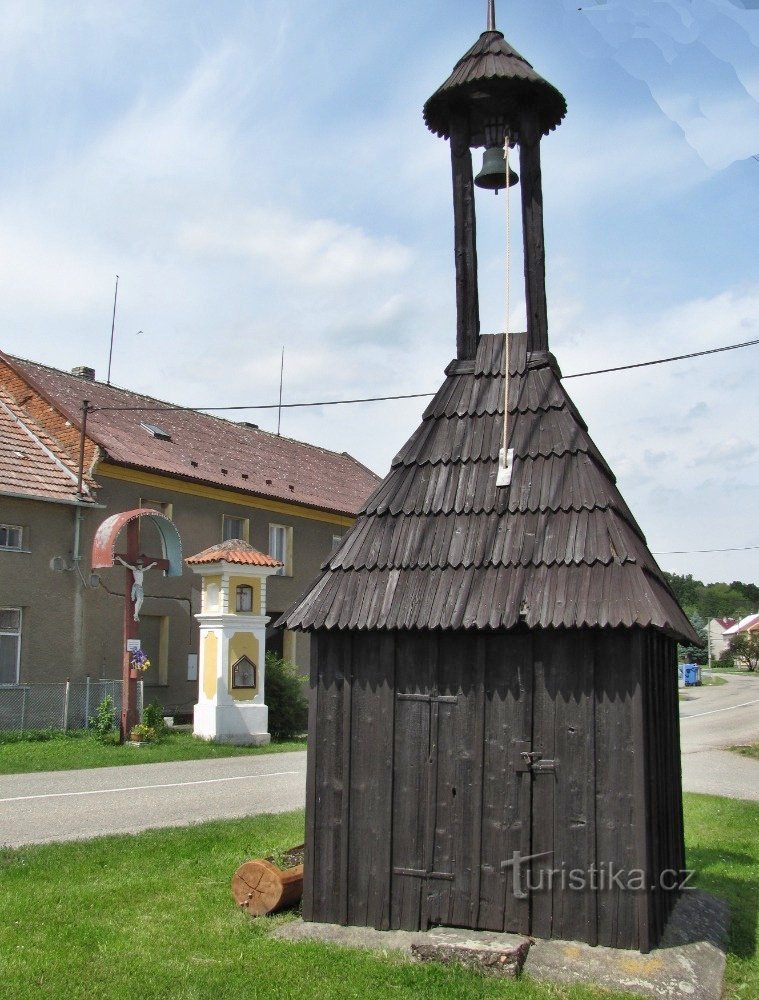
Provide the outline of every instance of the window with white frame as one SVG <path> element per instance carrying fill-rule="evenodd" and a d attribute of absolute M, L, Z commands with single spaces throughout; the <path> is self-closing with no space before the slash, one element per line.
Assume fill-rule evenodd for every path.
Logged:
<path fill-rule="evenodd" d="M 283 563 L 283 567 L 277 568 L 276 575 L 292 575 L 292 528 L 283 525 L 269 524 L 269 555 Z"/>
<path fill-rule="evenodd" d="M 22 550 L 23 534 L 23 529 L 21 526 L 8 524 L 0 524 L 0 549 L 17 550 Z"/>
<path fill-rule="evenodd" d="M 19 680 L 22 610 L 18 608 L 0 608 L 0 685 L 9 685 L 18 684 Z"/>
<path fill-rule="evenodd" d="M 222 540 L 225 541 L 236 539 L 248 541 L 249 529 L 249 519 L 240 517 L 227 515 L 223 515 L 222 532 Z"/>

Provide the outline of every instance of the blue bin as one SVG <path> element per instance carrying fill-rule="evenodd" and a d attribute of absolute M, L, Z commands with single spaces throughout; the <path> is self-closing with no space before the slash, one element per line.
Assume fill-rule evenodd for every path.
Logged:
<path fill-rule="evenodd" d="M 700 668 L 697 664 L 683 664 L 683 673 L 685 686 L 696 686 L 701 683 Z"/>

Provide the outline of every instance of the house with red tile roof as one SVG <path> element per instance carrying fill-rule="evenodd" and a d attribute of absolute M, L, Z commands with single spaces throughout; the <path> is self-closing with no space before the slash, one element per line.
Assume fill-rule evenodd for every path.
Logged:
<path fill-rule="evenodd" d="M 110 514 L 139 507 L 153 507 L 173 518 L 186 553 L 197 553 L 225 540 L 242 539 L 282 562 L 282 570 L 268 582 L 272 622 L 306 587 L 380 480 L 353 457 L 260 430 L 256 425 L 219 418 L 99 381 L 88 367 L 66 372 L 0 353 L 0 685 L 120 675 L 122 606 L 125 580 L 121 570 L 103 570 L 93 579 L 88 558 L 96 527 Z M 169 579 L 154 571 L 146 574 L 140 638 L 153 666 L 144 678 L 146 699 L 157 697 L 167 711 L 190 713 L 196 694 L 197 629 L 194 614 L 200 609 L 197 578 L 188 567 L 181 578 Z M 271 647 L 306 667 L 308 636 L 272 632 Z M 146 523 L 141 549 L 148 556 L 158 543 Z"/>

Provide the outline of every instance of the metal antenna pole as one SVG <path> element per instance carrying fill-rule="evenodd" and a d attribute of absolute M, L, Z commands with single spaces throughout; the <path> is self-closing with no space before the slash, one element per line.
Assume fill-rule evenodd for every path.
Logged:
<path fill-rule="evenodd" d="M 77 496 L 80 498 L 84 497 L 83 486 L 84 464 L 84 459 L 87 423 L 87 419 L 90 408 L 89 401 L 85 399 L 81 408 L 82 416 L 80 436 L 78 474 L 77 479 Z"/>
<path fill-rule="evenodd" d="M 488 0 L 488 16 L 487 31 L 496 31 L 495 6 L 495 0 Z"/>
<path fill-rule="evenodd" d="M 116 310 L 119 276 L 117 274 L 116 276 L 112 321 L 112 326 L 110 340 L 109 358 L 108 362 L 107 381 L 107 385 L 111 385 L 111 369 L 113 348 Z"/>
<path fill-rule="evenodd" d="M 278 416 L 277 435 L 280 436 L 282 400 L 283 380 L 284 352 L 284 347 L 283 345 L 281 357 L 281 367 L 280 376 L 279 393 Z"/>

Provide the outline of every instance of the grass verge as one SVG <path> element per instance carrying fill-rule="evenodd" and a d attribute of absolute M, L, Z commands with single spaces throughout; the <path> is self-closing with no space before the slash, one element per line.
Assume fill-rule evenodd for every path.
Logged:
<path fill-rule="evenodd" d="M 135 747 L 128 745 L 102 744 L 85 731 L 27 734 L 20 739 L 13 734 L 0 734 L 0 774 L 5 774 L 67 770 L 125 765 L 227 757 L 298 750 L 305 750 L 305 740 L 296 740 L 270 744 L 263 747 L 239 747 L 208 742 L 195 738 L 189 732 L 169 730 L 161 742 L 154 745 Z"/>
<path fill-rule="evenodd" d="M 729 748 L 731 751 L 750 758 L 759 759 L 759 742 L 753 742 L 755 743 L 744 745 L 737 745 Z"/>
<path fill-rule="evenodd" d="M 301 812 L 203 824 L 193 827 L 0 852 L 0 981 L 9 1000 L 43 997 L 161 1000 L 171 997 L 198 1000 L 250 997 L 254 1000 L 287 1000 L 413 997 L 417 1000 L 619 1000 L 623 995 L 581 986 L 492 980 L 452 967 L 407 964 L 400 960 L 311 943 L 274 942 L 267 934 L 272 926 L 294 918 L 289 914 L 252 922 L 234 907 L 229 886 L 234 869 L 245 859 L 273 853 L 300 841 L 304 835 Z M 726 1000 L 748 1000 L 759 995 L 759 968 L 756 956 L 756 837 L 759 809 L 755 804 L 688 794 L 685 801 L 690 863 L 699 870 L 700 886 L 727 897 L 734 911 Z"/>

